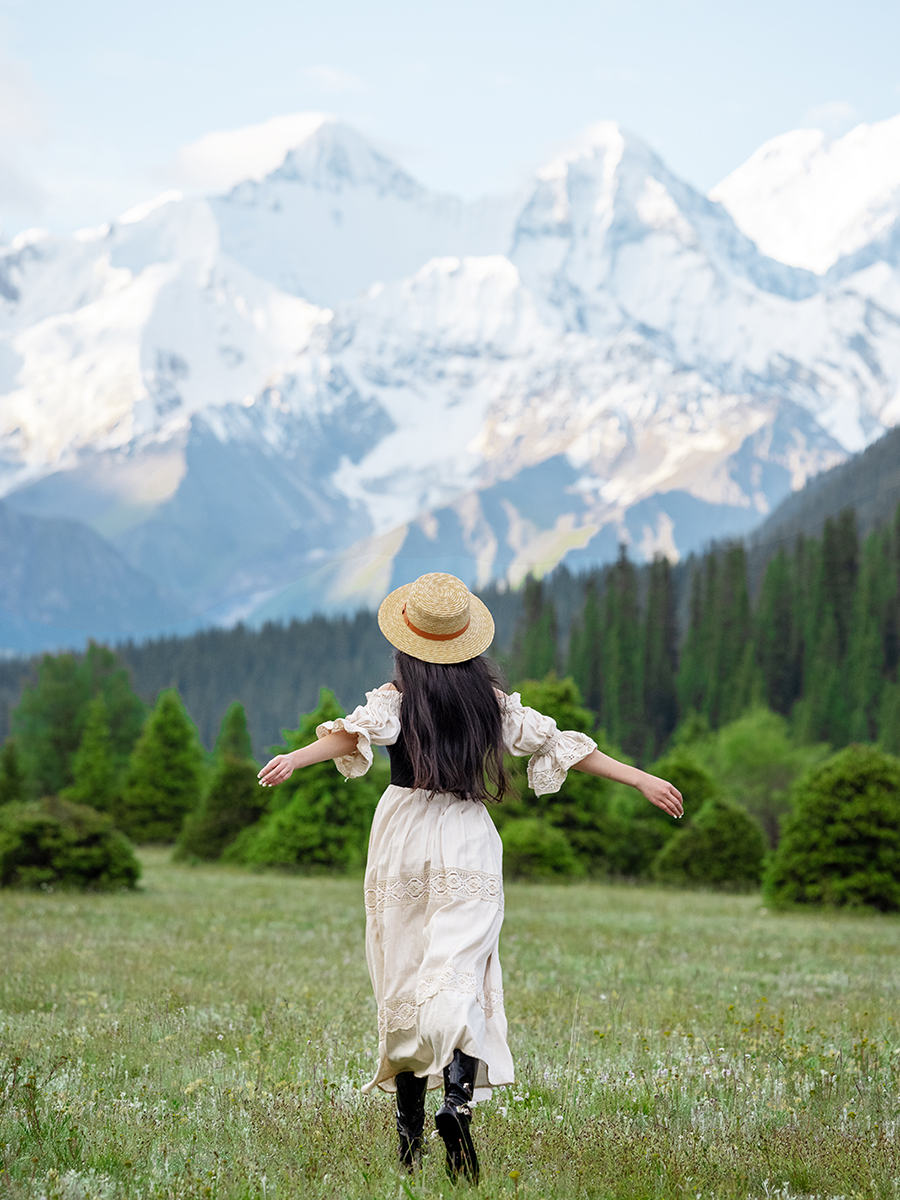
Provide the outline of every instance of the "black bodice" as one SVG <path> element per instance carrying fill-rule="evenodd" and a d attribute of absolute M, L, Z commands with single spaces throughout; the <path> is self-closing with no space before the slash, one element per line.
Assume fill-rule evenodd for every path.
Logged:
<path fill-rule="evenodd" d="M 414 785 L 414 773 L 401 727 L 397 742 L 387 747 L 390 761 L 391 771 L 390 784 L 411 789 Z"/>

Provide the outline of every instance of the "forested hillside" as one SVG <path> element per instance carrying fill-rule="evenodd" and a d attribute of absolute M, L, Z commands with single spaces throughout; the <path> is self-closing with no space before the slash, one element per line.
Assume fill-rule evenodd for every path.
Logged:
<path fill-rule="evenodd" d="M 130 669 L 136 692 L 151 705 L 163 688 L 175 686 L 184 700 L 207 747 L 212 746 L 225 710 L 237 698 L 245 705 L 255 754 L 262 755 L 268 746 L 280 740 L 280 729 L 297 722 L 298 714 L 315 708 L 322 685 L 332 689 L 347 709 L 361 700 L 365 690 L 379 685 L 391 676 L 391 649 L 379 631 L 374 613 L 362 612 L 353 617 L 317 617 L 284 625 L 272 623 L 255 632 L 240 625 L 231 629 L 211 629 L 194 635 L 118 645 L 117 652 Z M 24 679 L 34 679 L 39 658 L 0 661 L 0 741 L 10 730 L 10 710 L 18 703 Z M 521 609 L 522 593 L 490 590 L 484 593 L 497 627 L 496 648 L 508 648 Z M 563 570 L 548 581 L 547 588 L 566 626 L 581 601 L 581 585 Z"/>
<path fill-rule="evenodd" d="M 790 546 L 798 535 L 820 536 L 826 517 L 834 518 L 849 507 L 855 511 L 860 532 L 864 534 L 889 520 L 900 502 L 900 425 L 890 430 L 866 449 L 843 463 L 814 477 L 803 488 L 786 498 L 748 539 L 752 575 L 754 580 L 778 545 Z"/>
<path fill-rule="evenodd" d="M 484 592 L 498 627 L 494 648 L 511 681 L 570 673 L 609 738 L 639 761 L 650 761 L 665 745 L 679 721 L 694 712 L 716 729 L 758 702 L 789 718 L 800 740 L 843 745 L 852 740 L 876 740 L 900 749 L 900 510 L 861 540 L 854 510 L 826 519 L 821 538 L 800 536 L 777 548 L 753 590 L 749 583 L 748 552 L 741 542 L 724 545 L 674 568 L 663 559 L 639 568 L 623 552 L 613 566 L 578 576 L 561 569 L 542 583 L 529 579 L 521 592 Z M 370 612 L 350 618 L 316 618 L 252 631 L 242 627 L 118 647 L 118 656 L 129 669 L 136 693 L 150 705 L 164 688 L 177 688 L 206 746 L 211 748 L 228 704 L 239 699 L 246 709 L 254 751 L 259 757 L 318 702 L 320 687 L 329 686 L 347 709 L 391 675 L 390 650 Z M 0 663 L 0 730 L 5 737 L 24 678 L 34 678 L 37 661 Z"/>
<path fill-rule="evenodd" d="M 821 538 L 802 537 L 770 558 L 756 596 L 750 595 L 747 550 L 740 541 L 724 545 L 675 571 L 664 557 L 638 568 L 623 549 L 613 566 L 579 577 L 558 571 L 547 583 L 529 578 L 520 593 L 487 596 L 498 617 L 497 651 L 514 689 L 563 728 L 592 733 L 600 745 L 674 782 L 690 804 L 691 819 L 677 832 L 632 792 L 578 773 L 550 798 L 528 788 L 521 763 L 511 763 L 516 793 L 494 811 L 510 877 L 543 878 L 587 873 L 728 886 L 756 886 L 762 877 L 765 848 L 801 856 L 779 876 L 785 888 L 804 887 L 806 845 L 796 834 L 795 785 L 814 767 L 827 772 L 806 802 L 815 812 L 834 772 L 871 800 L 869 817 L 852 808 L 864 842 L 877 819 L 894 837 L 900 741 L 900 506 L 892 518 L 861 540 L 852 508 L 826 520 Z M 77 824 L 89 818 L 138 842 L 173 843 L 183 859 L 318 870 L 357 870 L 364 859 L 367 832 L 388 768 L 381 757 L 363 782 L 346 789 L 330 764 L 315 767 L 266 796 L 257 785 L 258 762 L 276 742 L 295 749 L 391 674 L 390 655 L 372 613 L 270 626 L 255 633 L 242 628 L 112 650 L 92 643 L 85 655 L 62 654 L 3 668 L 13 736 L 0 746 L 0 804 L 27 843 L 31 821 Z M 900 880 L 889 895 L 877 870 L 861 889 L 849 859 L 846 902 L 900 909 Z M 679 593 L 687 592 L 686 628 L 678 628 Z"/>
<path fill-rule="evenodd" d="M 611 570 L 587 580 L 584 609 L 574 628 L 565 659 L 560 652 L 553 662 L 572 674 L 609 737 L 639 759 L 648 760 L 663 747 L 678 722 L 695 714 L 716 729 L 759 703 L 791 719 L 795 738 L 804 743 L 827 742 L 835 746 L 877 740 L 894 753 L 900 748 L 900 507 L 891 519 L 860 539 L 853 509 L 826 520 L 821 538 L 801 536 L 770 558 L 756 596 L 750 597 L 746 549 L 740 542 L 716 548 L 691 565 L 687 629 L 679 636 L 676 619 L 678 596 L 669 565 L 660 559 L 640 574 L 624 555 Z M 534 585 L 527 627 L 519 633 L 517 676 L 552 667 L 545 648 L 554 613 L 540 603 L 539 587 Z"/>

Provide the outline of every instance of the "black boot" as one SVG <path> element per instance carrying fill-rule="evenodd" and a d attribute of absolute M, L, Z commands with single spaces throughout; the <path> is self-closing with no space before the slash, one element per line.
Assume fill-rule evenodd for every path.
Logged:
<path fill-rule="evenodd" d="M 399 1162 L 410 1171 L 416 1171 L 421 1164 L 422 1140 L 425 1113 L 424 1102 L 428 1081 L 427 1077 L 419 1078 L 411 1071 L 397 1073 L 395 1078 L 396 1088 L 396 1122 L 399 1139 Z"/>
<path fill-rule="evenodd" d="M 472 1111 L 470 1107 L 479 1060 L 456 1049 L 451 1062 L 444 1070 L 445 1098 L 443 1104 L 436 1114 L 436 1127 L 445 1144 L 447 1173 L 451 1180 L 456 1181 L 462 1174 L 473 1184 L 477 1184 L 479 1177 L 479 1165 L 470 1129 Z"/>

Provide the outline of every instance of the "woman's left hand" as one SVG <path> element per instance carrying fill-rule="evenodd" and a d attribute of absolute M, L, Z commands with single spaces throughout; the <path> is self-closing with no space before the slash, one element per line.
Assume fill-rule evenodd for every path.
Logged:
<path fill-rule="evenodd" d="M 675 818 L 683 816 L 683 799 L 681 793 L 672 784 L 667 781 L 644 772 L 638 788 L 648 801 Z"/>

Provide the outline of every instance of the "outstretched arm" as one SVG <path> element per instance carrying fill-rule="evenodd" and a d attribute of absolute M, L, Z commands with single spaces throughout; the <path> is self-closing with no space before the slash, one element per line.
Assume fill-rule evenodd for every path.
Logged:
<path fill-rule="evenodd" d="M 295 769 L 352 754 L 357 746 L 357 734 L 345 731 L 334 731 L 321 738 L 316 742 L 285 754 L 276 756 L 267 763 L 257 775 L 262 786 L 275 786 L 288 779 Z"/>
<path fill-rule="evenodd" d="M 683 799 L 680 792 L 669 782 L 629 765 L 622 763 L 598 750 L 594 750 L 582 760 L 574 765 L 573 769 L 626 784 L 635 788 L 643 794 L 648 801 L 674 817 L 681 817 L 683 813 Z"/>

